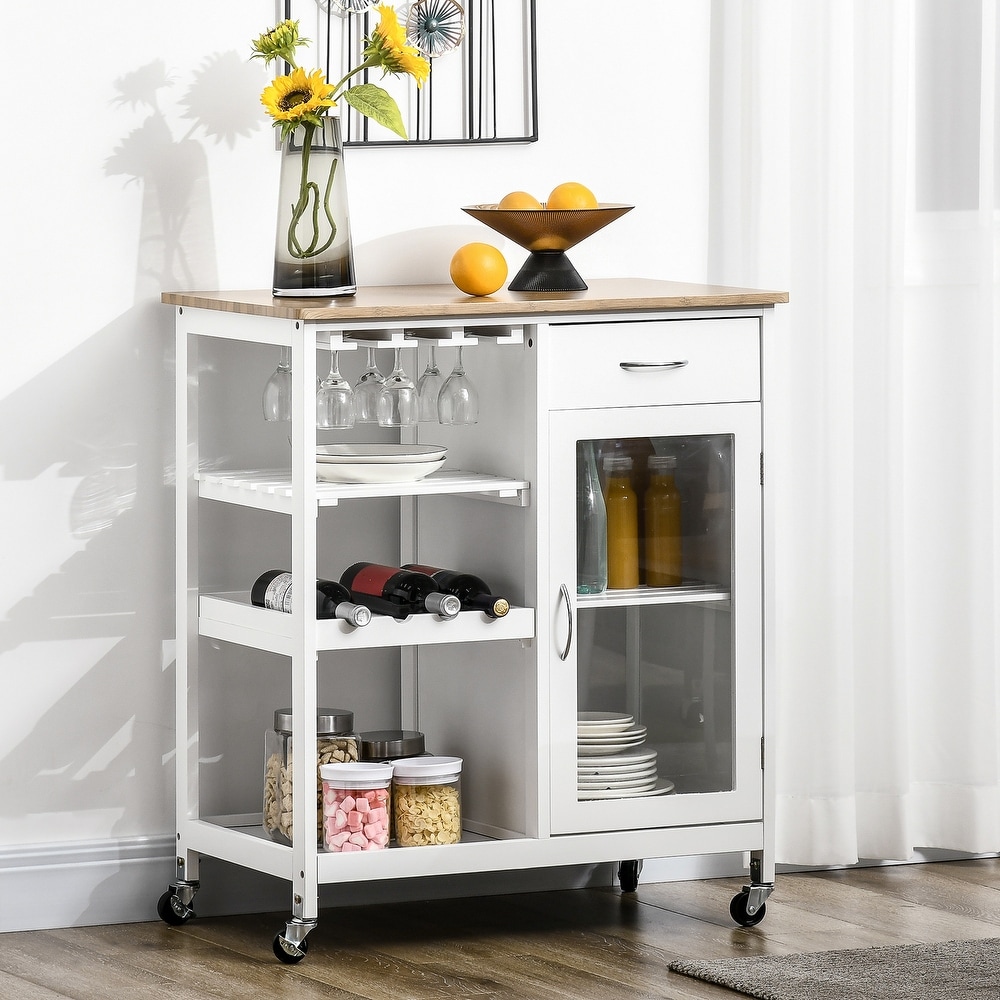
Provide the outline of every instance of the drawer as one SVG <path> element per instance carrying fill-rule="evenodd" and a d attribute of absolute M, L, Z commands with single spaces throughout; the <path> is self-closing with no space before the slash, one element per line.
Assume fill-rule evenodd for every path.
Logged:
<path fill-rule="evenodd" d="M 760 400 L 760 324 L 756 316 L 719 319 L 694 319 L 606 322 L 587 324 L 553 324 L 547 328 L 549 365 L 545 379 L 549 409 L 749 401 Z"/>

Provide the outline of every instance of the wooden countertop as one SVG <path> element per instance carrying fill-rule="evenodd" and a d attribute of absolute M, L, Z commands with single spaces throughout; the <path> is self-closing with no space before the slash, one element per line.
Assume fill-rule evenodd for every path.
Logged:
<path fill-rule="evenodd" d="M 506 317 L 516 315 L 571 315 L 593 313 L 652 311 L 738 307 L 768 307 L 788 301 L 788 292 L 770 291 L 659 280 L 657 279 L 592 279 L 587 290 L 576 292 L 511 292 L 504 289 L 489 297 L 468 297 L 449 284 L 360 287 L 354 296 L 323 298 L 274 297 L 269 290 L 164 292 L 160 299 L 165 304 L 277 318 L 344 322 L 389 319 L 442 319 L 449 322 L 469 318 Z"/>

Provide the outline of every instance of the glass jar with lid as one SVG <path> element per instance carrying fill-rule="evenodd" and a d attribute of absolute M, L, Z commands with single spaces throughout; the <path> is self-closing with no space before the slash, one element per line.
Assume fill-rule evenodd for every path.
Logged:
<path fill-rule="evenodd" d="M 425 756 L 393 762 L 392 785 L 392 815 L 396 841 L 402 847 L 460 843 L 462 830 L 461 811 L 461 792 L 462 758 L 445 756 Z"/>
<path fill-rule="evenodd" d="M 382 762 L 421 756 L 426 754 L 424 733 L 418 731 L 404 730 L 375 730 L 358 733 L 360 760 Z"/>
<path fill-rule="evenodd" d="M 292 713 L 290 709 L 281 709 L 274 712 L 274 728 L 265 732 L 263 807 L 263 828 L 270 838 L 279 843 L 290 845 L 292 841 L 293 820 L 292 775 Z M 324 764 L 354 762 L 359 760 L 359 742 L 354 730 L 354 716 L 352 710 L 321 708 L 317 710 L 316 769 L 317 841 L 322 840 L 322 782 L 319 770 Z"/>

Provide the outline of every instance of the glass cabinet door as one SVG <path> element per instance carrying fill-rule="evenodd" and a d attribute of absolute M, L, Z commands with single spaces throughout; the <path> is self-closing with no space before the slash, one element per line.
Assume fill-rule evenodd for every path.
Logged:
<path fill-rule="evenodd" d="M 564 833 L 759 819 L 762 811 L 761 566 L 760 408 L 757 403 L 566 411 L 550 414 L 552 643 L 550 704 L 552 832 Z"/>

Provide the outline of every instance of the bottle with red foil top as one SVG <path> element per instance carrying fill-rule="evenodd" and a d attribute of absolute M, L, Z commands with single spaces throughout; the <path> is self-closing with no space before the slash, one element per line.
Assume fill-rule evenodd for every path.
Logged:
<path fill-rule="evenodd" d="M 412 614 L 431 613 L 446 619 L 454 618 L 461 609 L 461 602 L 455 595 L 442 593 L 432 578 L 425 574 L 398 567 L 358 561 L 342 573 L 340 581 L 350 592 L 355 603 L 365 606 L 373 612 L 403 619 Z"/>
<path fill-rule="evenodd" d="M 402 568 L 429 575 L 440 591 L 458 597 L 463 610 L 478 610 L 495 619 L 506 615 L 511 608 L 506 598 L 493 595 L 488 585 L 480 578 L 472 574 L 421 564 L 407 564 Z"/>

